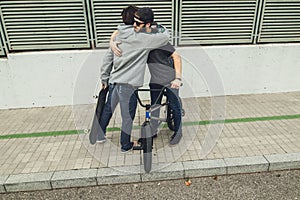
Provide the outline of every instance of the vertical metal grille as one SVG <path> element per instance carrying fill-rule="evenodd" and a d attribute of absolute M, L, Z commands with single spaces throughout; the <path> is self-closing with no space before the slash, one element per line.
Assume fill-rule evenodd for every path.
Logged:
<path fill-rule="evenodd" d="M 193 1 L 181 0 L 180 3 L 179 34 L 180 36 L 179 41 L 179 45 L 202 44 L 221 44 L 252 43 L 254 32 L 255 18 L 257 10 L 257 0 L 241 0 L 237 1 L 231 0 L 223 0 L 215 1 L 211 0 Z"/>
<path fill-rule="evenodd" d="M 0 56 L 5 56 L 5 51 L 2 38 L 2 33 L 0 30 Z"/>
<path fill-rule="evenodd" d="M 0 44 L 0 49 L 1 47 L 0 52 L 0 56 L 5 56 L 5 53 L 4 48 L 1 42 Z"/>
<path fill-rule="evenodd" d="M 6 41 L 4 35 L 3 31 L 3 27 L 1 17 L 0 19 L 0 57 L 5 56 L 6 54 L 4 46 L 5 44 L 4 42 Z M 0 17 L 1 15 L 1 8 L 0 10 Z"/>
<path fill-rule="evenodd" d="M 108 47 L 110 37 L 113 31 L 117 28 L 118 24 L 122 23 L 121 15 L 122 9 L 131 4 L 142 7 L 150 7 L 153 9 L 155 16 L 155 21 L 162 24 L 168 28 L 169 30 L 173 30 L 173 26 L 174 24 L 172 20 L 173 18 L 173 0 L 163 0 L 165 1 L 157 0 L 149 1 L 145 2 L 132 0 L 132 1 L 105 0 L 104 0 L 92 0 L 92 8 L 94 23 L 94 28 L 96 39 L 96 46 L 101 47 Z"/>
<path fill-rule="evenodd" d="M 264 9 L 263 18 L 261 22 L 260 31 L 258 41 L 262 43 L 267 42 L 291 42 L 300 41 L 300 0 L 266 0 L 265 2 Z"/>
<path fill-rule="evenodd" d="M 9 50 L 26 50 L 31 49 L 35 50 L 42 49 L 82 48 L 91 46 L 88 35 L 88 27 L 86 17 L 86 12 L 84 0 L 5 0 L 1 0 L 0 3 L 2 24 L 3 23 Z"/>
<path fill-rule="evenodd" d="M 25 50 L 70 49 L 91 48 L 95 41 L 97 47 L 108 47 L 110 35 L 122 21 L 120 14 L 123 8 L 131 4 L 141 7 L 150 6 L 154 11 L 156 21 L 164 25 L 173 32 L 171 40 L 177 45 L 210 44 L 248 44 L 278 42 L 300 42 L 300 0 L 203 0 L 199 1 L 189 0 L 160 0 L 144 1 L 130 0 L 126 1 L 116 0 L 0 0 L 1 33 L 0 50 L 0 56 L 5 56 L 7 52 Z"/>

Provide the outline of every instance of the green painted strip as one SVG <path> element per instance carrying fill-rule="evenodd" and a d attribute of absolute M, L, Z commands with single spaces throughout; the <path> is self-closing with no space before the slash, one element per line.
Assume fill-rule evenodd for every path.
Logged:
<path fill-rule="evenodd" d="M 208 120 L 192 122 L 183 122 L 183 126 L 201 125 L 213 124 L 228 123 L 241 123 L 248 122 L 261 121 L 265 121 L 282 120 L 294 119 L 298 119 L 300 118 L 300 114 L 298 115 L 292 115 L 276 116 L 262 117 L 244 118 L 229 119 L 221 120 Z"/>
<path fill-rule="evenodd" d="M 291 115 L 275 116 L 263 117 L 243 118 L 230 119 L 220 120 L 208 120 L 187 122 L 183 122 L 183 126 L 205 125 L 211 124 L 232 123 L 242 123 L 246 122 L 263 121 L 284 120 L 294 119 L 298 119 L 300 118 L 300 114 L 296 115 Z M 22 138 L 38 137 L 53 136 L 68 135 L 72 135 L 80 133 L 83 133 L 83 130 L 68 130 L 66 131 L 43 132 L 33 133 L 16 134 L 4 135 L 0 135 L 0 139 Z M 115 131 L 119 131 L 122 129 L 115 127 L 111 127 L 106 130 L 109 132 Z M 133 129 L 138 129 L 141 127 L 139 126 L 134 126 Z M 163 128 L 167 128 L 167 124 L 164 124 Z"/>
<path fill-rule="evenodd" d="M 21 134 L 23 133 L 18 134 L 2 135 L 0 135 L 0 139 L 4 139 L 19 138 L 37 137 L 53 136 L 66 135 L 78 134 L 78 131 L 76 130 L 70 130 L 66 131 L 62 131 L 48 132 L 43 132 L 31 133 L 27 133 Z"/>
<path fill-rule="evenodd" d="M 118 131 L 122 130 L 120 128 L 116 127 L 108 127 L 107 130 L 109 132 Z"/>

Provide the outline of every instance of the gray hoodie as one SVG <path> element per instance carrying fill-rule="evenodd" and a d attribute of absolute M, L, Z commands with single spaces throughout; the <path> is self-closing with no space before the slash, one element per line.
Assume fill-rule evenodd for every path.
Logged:
<path fill-rule="evenodd" d="M 114 56 L 110 48 L 105 56 L 101 70 L 101 79 L 103 83 L 107 83 L 108 78 L 110 83 L 114 83 L 129 84 L 136 87 L 143 86 L 146 64 L 149 52 L 154 49 L 158 48 L 167 44 L 169 39 L 169 34 L 166 30 L 162 33 L 151 34 L 142 32 L 135 32 L 132 25 L 118 25 L 118 34 L 116 37 L 115 41 L 121 41 L 119 47 L 122 51 L 122 57 Z"/>

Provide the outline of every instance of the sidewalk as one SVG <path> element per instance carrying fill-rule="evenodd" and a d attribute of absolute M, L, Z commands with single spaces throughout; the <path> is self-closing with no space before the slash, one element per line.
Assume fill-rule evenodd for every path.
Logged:
<path fill-rule="evenodd" d="M 154 140 L 153 159 L 153 168 L 150 174 L 144 174 L 141 151 L 133 151 L 126 154 L 121 154 L 119 140 L 120 134 L 118 129 L 121 122 L 119 108 L 116 112 L 111 121 L 107 135 L 108 141 L 103 144 L 90 145 L 84 130 L 89 128 L 95 105 L 64 106 L 40 108 L 0 110 L 0 193 L 16 191 L 23 191 L 120 183 L 196 177 L 290 169 L 300 169 L 300 92 L 284 93 L 226 96 L 226 119 L 224 123 L 211 119 L 211 111 L 217 107 L 211 106 L 212 98 L 183 99 L 183 103 L 186 114 L 183 120 L 183 128 L 184 136 L 180 144 L 174 147 L 168 147 L 168 140 L 172 133 L 166 127 L 161 127 L 158 138 Z M 139 108 L 134 122 L 133 139 L 137 140 L 139 133 L 139 127 L 143 120 L 143 109 Z"/>

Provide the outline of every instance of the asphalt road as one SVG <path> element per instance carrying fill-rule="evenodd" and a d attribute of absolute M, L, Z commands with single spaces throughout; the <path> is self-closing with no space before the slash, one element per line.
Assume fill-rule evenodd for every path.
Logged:
<path fill-rule="evenodd" d="M 300 170 L 295 170 L 291 171 L 283 171 L 263 173 L 248 174 L 198 178 L 191 178 L 191 186 L 185 186 L 185 180 L 178 180 L 142 183 L 115 185 L 91 187 L 54 190 L 1 194 L 0 199 L 5 199 L 9 200 L 16 199 L 29 199 L 33 200 L 50 199 L 111 199 L 131 199 L 190 199 L 218 199 L 222 200 L 227 199 L 239 199 L 246 200 L 250 199 L 277 200 L 300 200 Z"/>

